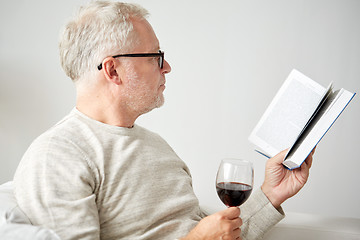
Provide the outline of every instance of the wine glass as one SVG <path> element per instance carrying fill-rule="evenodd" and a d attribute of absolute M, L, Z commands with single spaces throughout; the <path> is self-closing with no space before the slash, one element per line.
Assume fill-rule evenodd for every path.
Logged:
<path fill-rule="evenodd" d="M 252 191 L 253 187 L 254 175 L 253 164 L 249 161 L 237 159 L 223 159 L 218 169 L 216 180 L 216 187 L 217 193 L 222 202 L 228 207 L 237 207 L 244 203 L 249 197 Z"/>

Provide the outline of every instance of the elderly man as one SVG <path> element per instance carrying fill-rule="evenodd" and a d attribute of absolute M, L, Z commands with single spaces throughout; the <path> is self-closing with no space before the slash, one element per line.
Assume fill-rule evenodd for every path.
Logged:
<path fill-rule="evenodd" d="M 301 168 L 290 172 L 283 168 L 281 164 L 284 153 L 279 154 L 268 161 L 264 183 L 240 209 L 233 207 L 208 216 L 202 213 L 192 187 L 191 178 L 188 168 L 165 141 L 160 136 L 135 124 L 135 120 L 141 115 L 161 106 L 164 101 L 165 75 L 172 70 L 159 47 L 159 42 L 151 26 L 146 19 L 148 13 L 141 6 L 116 2 L 93 2 L 81 8 L 78 14 L 66 26 L 59 44 L 62 66 L 69 77 L 74 81 L 77 92 L 76 107 L 62 120 L 35 140 L 24 155 L 14 177 L 16 198 L 20 207 L 27 215 L 33 224 L 53 229 L 63 239 L 249 239 L 259 238 L 270 228 L 284 217 L 280 204 L 298 192 L 306 182 L 312 159 L 312 153 Z"/>

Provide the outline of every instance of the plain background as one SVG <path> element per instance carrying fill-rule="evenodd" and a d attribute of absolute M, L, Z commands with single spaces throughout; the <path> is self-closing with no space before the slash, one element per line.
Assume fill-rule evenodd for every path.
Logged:
<path fill-rule="evenodd" d="M 260 1 L 230 0 L 219 1 L 209 0 L 162 1 L 158 0 L 136 0 L 152 13 L 149 20 L 158 36 L 167 59 L 172 67 L 172 72 L 168 74 L 165 93 L 166 102 L 164 106 L 139 118 L 137 123 L 161 134 L 191 169 L 194 188 L 202 206 L 211 210 L 219 210 L 224 208 L 215 192 L 215 176 L 220 159 L 227 157 L 243 158 L 253 161 L 255 169 L 255 186 L 259 187 L 263 180 L 266 159 L 253 151 L 253 147 L 247 140 L 250 133 L 290 71 L 295 68 L 325 86 L 333 81 L 335 87 L 357 92 L 360 88 L 360 0 L 264 0 Z M 2 2 L 0 11 L 0 183 L 10 181 L 23 154 L 33 139 L 57 122 L 75 106 L 75 92 L 71 80 L 65 76 L 60 66 L 57 47 L 59 31 L 66 21 L 84 0 L 22 0 Z M 360 104 L 357 95 L 317 148 L 309 181 L 302 191 L 283 205 L 285 211 L 360 218 L 360 194 L 359 187 L 360 177 L 359 140 Z"/>

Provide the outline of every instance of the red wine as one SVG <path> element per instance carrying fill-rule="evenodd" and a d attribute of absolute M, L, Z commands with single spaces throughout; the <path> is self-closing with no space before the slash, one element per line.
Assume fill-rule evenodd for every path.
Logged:
<path fill-rule="evenodd" d="M 249 197 L 252 191 L 252 187 L 249 185 L 244 184 L 235 182 L 221 182 L 216 184 L 216 189 L 219 196 L 219 197 L 224 204 L 229 207 L 239 206 L 245 202 Z"/>

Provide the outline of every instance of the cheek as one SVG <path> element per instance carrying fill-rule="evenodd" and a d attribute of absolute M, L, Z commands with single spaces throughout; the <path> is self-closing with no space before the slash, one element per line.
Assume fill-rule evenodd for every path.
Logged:
<path fill-rule="evenodd" d="M 149 98 L 153 95 L 154 95 L 155 89 L 150 85 L 145 82 L 149 79 L 143 79 L 145 78 L 139 79 L 140 78 L 134 79 L 134 78 L 130 80 L 128 87 L 127 92 L 129 95 L 127 96 L 132 96 L 132 99 L 135 100 L 135 99 L 144 101 L 145 100 Z"/>
<path fill-rule="evenodd" d="M 149 67 L 149 65 L 145 66 L 142 67 L 144 68 L 135 69 L 135 66 L 132 66 L 132 68 L 128 68 L 126 78 L 127 76 L 128 85 L 132 92 L 137 92 L 137 93 L 146 95 L 154 93 L 159 91 L 159 89 L 161 82 L 161 76 L 157 68 L 153 67 Z"/>

